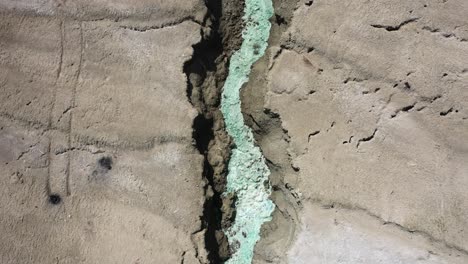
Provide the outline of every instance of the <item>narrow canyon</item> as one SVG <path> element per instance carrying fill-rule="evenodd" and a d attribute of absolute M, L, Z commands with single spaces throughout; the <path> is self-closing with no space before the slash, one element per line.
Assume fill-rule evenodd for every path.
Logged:
<path fill-rule="evenodd" d="M 0 0 L 0 249 L 1 264 L 222 264 L 375 264 L 468 264 L 468 66 L 468 2 L 464 0 L 351 0 L 183 0 Z"/>

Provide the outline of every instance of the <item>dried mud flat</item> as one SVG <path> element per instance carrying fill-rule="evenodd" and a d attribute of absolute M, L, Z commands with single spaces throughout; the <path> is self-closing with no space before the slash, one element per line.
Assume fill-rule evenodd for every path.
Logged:
<path fill-rule="evenodd" d="M 59 1 L 46 0 L 24 1 L 0 0 L 0 252 L 0 263 L 30 263 L 222 263 L 231 253 L 221 229 L 229 226 L 235 214 L 235 197 L 223 197 L 230 143 L 219 110 L 220 94 L 231 55 L 240 45 L 243 2 L 190 0 L 182 1 L 151 0 Z M 262 237 L 255 250 L 254 263 L 390 263 L 468 263 L 468 29 L 468 3 L 462 0 L 369 1 L 275 0 L 269 46 L 265 56 L 254 65 L 249 81 L 243 88 L 242 104 L 245 121 L 253 130 L 271 171 L 272 198 L 276 206 L 272 221 L 262 227 Z"/>

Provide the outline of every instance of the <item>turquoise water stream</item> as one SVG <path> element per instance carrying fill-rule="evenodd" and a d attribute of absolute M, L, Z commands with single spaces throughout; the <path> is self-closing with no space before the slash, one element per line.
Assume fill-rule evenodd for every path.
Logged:
<path fill-rule="evenodd" d="M 231 227 L 225 231 L 231 247 L 234 251 L 232 257 L 225 263 L 230 264 L 251 264 L 255 245 L 260 238 L 260 230 L 263 223 L 271 220 L 271 215 L 274 209 L 274 204 L 269 198 L 271 191 L 269 180 L 270 173 L 260 149 L 256 145 L 251 129 L 245 125 L 241 110 L 240 91 L 242 85 L 248 81 L 252 66 L 259 58 L 263 56 L 267 47 L 271 25 L 269 21 L 274 12 L 271 0 L 245 0 L 244 18 L 245 26 L 243 33 L 243 42 L 240 49 L 233 54 L 230 61 L 229 73 L 223 88 L 221 108 L 225 120 L 227 133 L 233 138 L 235 145 L 232 151 L 227 178 L 227 193 L 233 193 L 237 194 L 236 207 L 236 216 Z"/>

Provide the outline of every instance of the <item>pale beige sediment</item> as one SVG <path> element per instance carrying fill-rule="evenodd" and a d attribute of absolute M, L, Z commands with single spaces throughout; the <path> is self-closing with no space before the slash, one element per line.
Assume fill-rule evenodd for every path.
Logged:
<path fill-rule="evenodd" d="M 278 114 L 290 139 L 288 151 L 297 174 L 286 174 L 283 182 L 301 198 L 302 205 L 306 208 L 317 205 L 335 206 L 338 214 L 347 215 L 342 210 L 354 210 L 365 217 L 361 221 L 378 221 L 399 227 L 395 234 L 402 235 L 409 251 L 427 250 L 439 255 L 436 262 L 431 259 L 420 259 L 420 263 L 463 263 L 467 261 L 468 196 L 465 190 L 468 183 L 468 128 L 467 91 L 468 27 L 466 17 L 468 6 L 465 1 L 354 1 L 350 2 L 317 0 L 307 6 L 303 0 L 294 13 L 292 24 L 283 36 L 282 47 L 270 47 L 278 52 L 267 77 L 268 89 L 264 107 Z M 310 255 L 294 256 L 300 251 L 320 252 L 323 248 L 317 238 L 328 242 L 326 250 L 352 256 L 357 248 L 345 247 L 344 242 L 357 243 L 356 237 L 342 230 L 319 233 L 316 225 L 333 218 L 313 210 L 301 210 L 301 230 L 290 254 L 289 261 L 304 264 Z M 375 239 L 393 240 L 387 229 L 375 229 L 370 233 L 356 227 L 357 233 L 366 236 L 364 243 L 372 244 Z M 399 249 L 388 244 L 389 256 L 381 263 L 409 263 L 410 259 L 399 258 Z M 359 263 L 373 263 L 375 254 L 370 248 L 368 254 L 364 254 Z M 339 258 L 331 256 L 328 263 L 355 263 L 352 258 Z M 414 234 L 422 235 L 421 244 L 410 246 Z M 457 261 L 451 259 L 450 254 L 456 254 Z M 373 220 L 366 220 L 365 215 L 372 216 Z M 326 263 L 322 259 L 311 263 Z M 312 232 L 309 239 L 305 232 Z"/>
<path fill-rule="evenodd" d="M 169 2 L 140 1 L 130 5 L 111 2 L 64 2 L 57 6 L 57 0 L 43 3 L 1 1 L 2 15 L 0 22 L 0 128 L 0 197 L 1 263 L 182 263 L 198 263 L 206 258 L 202 233 L 197 233 L 200 229 L 204 198 L 202 172 L 203 158 L 192 144 L 192 122 L 197 113 L 188 101 L 186 93 L 186 77 L 182 66 L 192 55 L 192 45 L 201 40 L 197 18 L 203 18 L 207 8 L 199 1 Z M 48 194 L 60 194 L 61 204 L 53 205 L 48 202 Z M 111 168 L 100 165 L 99 160 L 104 157 L 111 157 Z"/>

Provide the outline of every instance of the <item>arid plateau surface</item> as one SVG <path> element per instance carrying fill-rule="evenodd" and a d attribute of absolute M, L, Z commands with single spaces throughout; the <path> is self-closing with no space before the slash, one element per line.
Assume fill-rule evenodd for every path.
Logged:
<path fill-rule="evenodd" d="M 233 264 L 468 264 L 468 0 L 349 0 L 182 0 L 0 0 L 0 264 Z"/>

